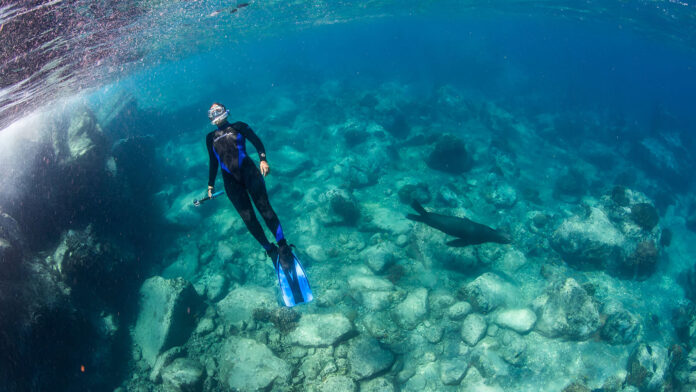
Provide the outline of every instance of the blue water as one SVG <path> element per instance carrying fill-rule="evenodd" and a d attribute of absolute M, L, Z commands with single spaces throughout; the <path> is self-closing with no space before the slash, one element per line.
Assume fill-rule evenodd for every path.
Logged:
<path fill-rule="evenodd" d="M 0 104 L 0 302 L 0 391 L 51 390 L 225 391 L 229 390 L 318 391 L 624 391 L 691 390 L 695 388 L 696 322 L 696 203 L 692 173 L 696 165 L 696 32 L 691 2 L 385 2 L 252 2 L 248 6 L 206 1 L 143 4 L 132 2 L 93 4 L 74 2 L 0 6 L 1 71 Z M 213 130 L 206 113 L 213 101 L 226 104 L 231 120 L 247 122 L 263 141 L 272 172 L 264 180 L 272 206 L 307 269 L 315 300 L 288 310 L 279 303 L 274 268 L 225 196 L 194 208 L 192 201 L 205 196 L 209 164 L 204 135 Z M 475 221 L 511 236 L 511 242 L 448 247 L 455 236 L 406 217 L 416 199 L 430 212 Z M 176 304 L 156 300 L 159 286 L 171 291 L 188 286 Z M 254 148 L 248 142 L 249 156 L 259 164 Z M 215 190 L 224 189 L 218 173 Z"/>

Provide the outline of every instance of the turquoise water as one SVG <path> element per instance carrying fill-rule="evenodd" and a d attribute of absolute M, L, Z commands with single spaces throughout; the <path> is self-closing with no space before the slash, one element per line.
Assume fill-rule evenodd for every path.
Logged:
<path fill-rule="evenodd" d="M 150 2 L 88 3 L 75 1 L 0 5 L 2 75 L 0 91 L 0 285 L 0 391 L 249 391 L 690 391 L 696 389 L 696 246 L 696 201 L 694 197 L 696 72 L 694 5 L 689 2 L 281 2 Z M 227 105 L 230 120 L 247 122 L 263 141 L 271 170 L 265 181 L 271 203 L 309 275 L 315 300 L 290 309 L 281 305 L 273 265 L 224 195 L 195 208 L 192 202 L 205 196 L 209 163 L 204 136 L 214 129 L 206 115 L 213 101 Z M 429 212 L 458 218 L 449 226 L 483 224 L 512 239 L 460 247 L 446 244 L 459 237 L 437 230 L 436 217 L 409 219 L 415 199 Z M 259 164 L 254 148 L 247 142 L 250 157 Z M 224 189 L 218 173 L 216 189 Z"/>

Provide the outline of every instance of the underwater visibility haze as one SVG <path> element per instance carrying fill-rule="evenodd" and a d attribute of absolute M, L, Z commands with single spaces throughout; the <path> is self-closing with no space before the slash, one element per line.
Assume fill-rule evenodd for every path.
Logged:
<path fill-rule="evenodd" d="M 696 5 L 691 1 L 250 1 L 0 1 L 0 391 L 362 391 L 696 391 L 696 55 Z"/>

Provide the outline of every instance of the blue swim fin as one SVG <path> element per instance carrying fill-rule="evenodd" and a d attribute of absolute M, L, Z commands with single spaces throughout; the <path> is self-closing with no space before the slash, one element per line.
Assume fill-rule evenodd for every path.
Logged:
<path fill-rule="evenodd" d="M 290 270 L 285 270 L 281 265 L 277 256 L 274 263 L 278 279 L 280 291 L 285 306 L 292 307 L 298 304 L 312 301 L 313 297 L 309 283 L 303 266 L 293 251 L 294 263 Z"/>

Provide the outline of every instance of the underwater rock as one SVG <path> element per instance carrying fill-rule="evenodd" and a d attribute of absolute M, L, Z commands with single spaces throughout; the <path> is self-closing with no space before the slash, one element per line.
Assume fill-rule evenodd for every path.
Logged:
<path fill-rule="evenodd" d="M 394 385 L 384 377 L 379 377 L 360 383 L 360 392 L 394 392 L 395 390 Z"/>
<path fill-rule="evenodd" d="M 439 374 L 438 363 L 430 361 L 420 365 L 416 365 L 417 367 L 413 369 L 414 373 L 403 385 L 400 392 L 436 392 L 442 390 L 442 385 L 440 381 Z"/>
<path fill-rule="evenodd" d="M 19 266 L 23 256 L 23 243 L 21 234 L 18 223 L 10 216 L 0 210 L 0 280 L 13 279 L 19 271 Z"/>
<path fill-rule="evenodd" d="M 479 370 L 484 377 L 488 379 L 499 378 L 503 378 L 511 374 L 510 366 L 501 356 L 497 350 L 490 349 L 491 347 L 500 345 L 494 339 L 487 337 L 481 341 L 479 345 L 472 350 L 471 357 L 471 364 Z"/>
<path fill-rule="evenodd" d="M 573 266 L 581 268 L 599 268 L 609 264 L 615 264 L 621 255 L 621 249 L 625 241 L 623 234 L 613 225 L 605 213 L 601 209 L 593 207 L 589 216 L 584 219 L 578 216 L 574 216 L 563 221 L 552 235 L 550 243 L 553 249 L 561 255 L 564 261 Z"/>
<path fill-rule="evenodd" d="M 428 204 L 432 198 L 432 197 L 427 184 L 422 182 L 414 184 L 411 183 L 403 185 L 398 191 L 398 196 L 400 201 L 405 204 L 410 205 L 414 199 L 422 204 Z"/>
<path fill-rule="evenodd" d="M 214 302 L 218 300 L 225 292 L 227 286 L 227 282 L 225 276 L 221 274 L 214 274 L 207 279 L 206 286 L 206 295 L 209 300 Z"/>
<path fill-rule="evenodd" d="M 372 217 L 372 223 L 378 229 L 392 234 L 396 236 L 410 233 L 413 227 L 410 221 L 403 215 L 394 210 L 380 206 L 379 204 L 365 204 L 365 215 Z"/>
<path fill-rule="evenodd" d="M 474 346 L 482 339 L 486 332 L 487 328 L 487 324 L 485 319 L 479 314 L 474 313 L 467 316 L 464 320 L 462 324 L 461 331 L 461 336 L 464 341 L 470 346 Z"/>
<path fill-rule="evenodd" d="M 514 206 L 517 201 L 517 193 L 514 187 L 508 184 L 500 184 L 493 189 L 493 190 L 487 197 L 488 201 L 498 208 L 510 208 Z"/>
<path fill-rule="evenodd" d="M 659 216 L 655 207 L 648 203 L 639 203 L 631 206 L 631 212 L 630 216 L 633 221 L 645 230 L 650 231 L 657 225 L 659 220 Z"/>
<path fill-rule="evenodd" d="M 63 166 L 69 166 L 87 168 L 96 166 L 102 168 L 104 164 L 105 144 L 106 140 L 101 128 L 97 123 L 95 116 L 91 111 L 85 108 L 75 116 L 71 118 L 70 124 L 65 135 L 59 130 L 54 131 L 53 140 L 55 155 L 59 159 L 58 163 Z"/>
<path fill-rule="evenodd" d="M 432 169 L 454 174 L 461 174 L 469 170 L 471 166 L 471 160 L 467 151 L 463 140 L 453 135 L 445 134 L 440 137 L 436 143 L 434 149 L 426 160 L 426 164 Z"/>
<path fill-rule="evenodd" d="M 169 279 L 180 277 L 193 282 L 199 267 L 199 260 L 200 252 L 198 246 L 192 245 L 184 246 L 181 252 L 175 261 L 166 267 L 162 273 L 162 277 Z"/>
<path fill-rule="evenodd" d="M 368 309 L 372 311 L 382 310 L 388 307 L 391 303 L 391 298 L 394 288 L 392 283 L 385 279 L 374 276 L 366 275 L 356 275 L 350 277 L 348 281 L 349 287 L 351 288 L 352 296 L 359 301 Z"/>
<path fill-rule="evenodd" d="M 307 347 L 321 347 L 334 345 L 353 333 L 354 328 L 350 320 L 345 316 L 339 313 L 331 314 L 306 314 L 301 317 L 297 327 L 288 337 L 290 342 Z"/>
<path fill-rule="evenodd" d="M 419 288 L 410 292 L 406 298 L 406 299 L 396 306 L 393 313 L 394 317 L 398 324 L 407 329 L 414 329 L 424 318 L 428 311 L 428 291 L 424 288 Z"/>
<path fill-rule="evenodd" d="M 691 207 L 690 205 L 689 210 L 685 223 L 687 228 L 691 231 L 696 232 L 696 202 L 692 202 Z"/>
<path fill-rule="evenodd" d="M 398 139 L 402 139 L 407 138 L 411 130 L 410 126 L 403 115 L 398 112 L 393 118 L 391 123 L 384 127 L 385 130 Z"/>
<path fill-rule="evenodd" d="M 496 337 L 497 341 L 501 343 L 498 351 L 503 360 L 512 365 L 520 367 L 526 363 L 527 359 L 527 344 L 521 336 L 512 330 L 501 330 Z"/>
<path fill-rule="evenodd" d="M 553 284 L 547 289 L 546 293 L 538 297 L 534 302 L 534 307 L 538 317 L 535 329 L 548 337 L 562 337 L 574 340 L 584 340 L 588 338 L 598 330 L 601 323 L 597 304 L 589 294 L 573 278 L 569 278 L 564 281 Z"/>
<path fill-rule="evenodd" d="M 336 391 L 354 392 L 358 389 L 354 381 L 349 377 L 341 375 L 333 375 L 328 377 L 320 384 L 318 388 L 320 392 L 338 392 Z"/>
<path fill-rule="evenodd" d="M 691 301 L 691 302 L 696 303 L 696 265 L 693 266 L 681 272 L 678 277 L 678 282 L 684 291 L 685 297 Z"/>
<path fill-rule="evenodd" d="M 363 274 L 355 274 L 348 279 L 348 283 L 351 289 L 355 291 L 390 291 L 394 290 L 394 285 L 387 280 L 376 276 Z"/>
<path fill-rule="evenodd" d="M 617 272 L 622 276 L 640 279 L 645 279 L 654 273 L 657 267 L 659 260 L 659 252 L 655 244 L 652 240 L 646 240 L 639 243 L 636 247 L 634 252 L 620 261 L 617 266 L 618 268 Z"/>
<path fill-rule="evenodd" d="M 655 137 L 647 137 L 639 141 L 634 142 L 630 154 L 633 162 L 640 165 L 653 177 L 665 182 L 670 186 L 679 190 L 686 190 L 691 181 L 690 173 L 693 173 L 689 166 L 692 161 L 690 153 L 681 144 L 678 137 L 675 138 L 670 135 L 662 135 L 654 134 Z"/>
<path fill-rule="evenodd" d="M 248 391 L 261 391 L 266 390 L 273 386 L 283 385 L 289 378 L 291 374 L 291 367 L 283 360 L 275 356 L 267 346 L 254 340 L 235 336 L 230 336 L 221 349 L 218 357 L 219 365 L 219 376 L 221 383 L 231 390 Z"/>
<path fill-rule="evenodd" d="M 692 302 L 689 302 L 680 306 L 675 309 L 672 316 L 672 323 L 674 326 L 676 334 L 681 342 L 692 348 L 696 348 L 696 303 Z"/>
<path fill-rule="evenodd" d="M 361 212 L 358 203 L 349 191 L 339 188 L 332 188 L 323 193 L 318 196 L 318 201 L 321 207 L 321 213 L 320 218 L 323 224 L 328 226 L 343 225 L 354 226 L 360 218 Z"/>
<path fill-rule="evenodd" d="M 149 374 L 149 380 L 153 382 L 157 383 L 161 382 L 161 378 L 163 369 L 170 364 L 176 359 L 185 355 L 185 350 L 179 346 L 175 346 L 165 351 L 158 355 L 154 365 L 151 366 L 151 370 Z"/>
<path fill-rule="evenodd" d="M 141 287 L 140 309 L 133 333 L 133 341 L 141 347 L 143 357 L 151 367 L 160 353 L 169 348 L 185 343 L 196 325 L 196 318 L 204 305 L 202 300 L 195 291 L 192 285 L 181 278 L 169 280 L 156 276 L 145 281 Z"/>
<path fill-rule="evenodd" d="M 368 266 L 376 273 L 382 272 L 386 267 L 392 264 L 395 260 L 395 256 L 398 252 L 398 250 L 392 241 L 384 241 L 367 248 L 360 252 L 359 258 L 365 261 Z"/>
<path fill-rule="evenodd" d="M 629 311 L 619 307 L 614 308 L 605 306 L 602 313 L 607 314 L 606 320 L 601 330 L 601 338 L 612 344 L 629 344 L 635 342 L 640 334 L 641 330 L 641 325 L 639 319 Z"/>
<path fill-rule="evenodd" d="M 562 200 L 571 202 L 576 201 L 585 194 L 588 188 L 588 182 L 580 171 L 575 169 L 571 169 L 565 174 L 558 178 L 554 187 L 554 197 L 558 198 Z"/>
<path fill-rule="evenodd" d="M 375 339 L 371 338 L 359 338 L 353 340 L 349 346 L 347 358 L 351 367 L 351 374 L 355 380 L 360 380 L 369 378 L 388 369 L 394 362 L 394 356 L 390 351 L 383 349 Z"/>
<path fill-rule="evenodd" d="M 591 392 L 590 388 L 589 388 L 583 384 L 578 382 L 573 382 L 565 387 L 562 391 L 563 392 Z"/>
<path fill-rule="evenodd" d="M 641 391 L 659 391 L 663 390 L 667 375 L 668 367 L 668 357 L 666 349 L 658 345 L 642 343 L 633 350 L 629 357 L 627 367 L 627 376 L 626 380 L 627 384 L 635 386 Z"/>
<path fill-rule="evenodd" d="M 201 390 L 202 384 L 202 378 L 204 370 L 200 363 L 197 361 L 186 358 L 177 358 L 168 366 L 162 371 L 162 378 L 165 392 L 196 392 Z"/>
<path fill-rule="evenodd" d="M 620 185 L 616 185 L 612 190 L 611 197 L 612 201 L 616 203 L 619 206 L 624 207 L 629 205 L 630 201 L 627 195 L 627 188 Z"/>
<path fill-rule="evenodd" d="M 462 380 L 460 384 L 459 392 L 503 392 L 504 390 L 499 386 L 494 384 L 490 385 L 484 377 L 482 376 L 480 371 L 474 366 L 470 366 L 467 371 L 465 376 Z"/>
<path fill-rule="evenodd" d="M 367 314 L 362 320 L 362 325 L 371 336 L 375 338 L 388 343 L 398 337 L 399 329 L 397 325 L 392 320 L 388 312 L 376 312 L 372 312 Z"/>
<path fill-rule="evenodd" d="M 241 326 L 242 324 L 251 322 L 253 318 L 253 311 L 256 309 L 273 309 L 278 305 L 274 294 L 271 289 L 254 286 L 240 286 L 232 291 L 217 303 L 217 307 L 218 313 L 225 322 L 237 327 Z"/>
<path fill-rule="evenodd" d="M 368 151 L 359 158 L 348 156 L 333 166 L 333 174 L 343 179 L 345 184 L 349 190 L 357 189 L 375 185 L 379 177 L 382 166 L 380 157 L 384 155 L 383 151 L 379 156 Z"/>
<path fill-rule="evenodd" d="M 312 169 L 312 160 L 304 153 L 299 151 L 287 144 L 282 144 L 279 150 L 273 151 L 268 154 L 268 158 L 273 166 L 273 173 L 283 177 L 293 178 L 306 171 Z"/>
<path fill-rule="evenodd" d="M 522 334 L 529 332 L 533 327 L 536 322 L 537 318 L 535 313 L 529 309 L 511 309 L 507 310 L 504 310 L 499 313 L 496 318 L 496 324 L 502 327 L 511 329 Z"/>
<path fill-rule="evenodd" d="M 465 299 L 477 310 L 485 314 L 493 310 L 504 303 L 506 299 L 506 291 L 508 288 L 501 278 L 492 273 L 484 273 L 468 284 L 460 289 Z"/>
<path fill-rule="evenodd" d="M 112 306 L 118 307 L 128 300 L 124 294 L 125 287 L 131 287 L 133 270 L 137 268 L 135 255 L 131 251 L 127 244 L 111 241 L 98 237 L 90 224 L 85 230 L 69 230 L 62 235 L 62 240 L 51 256 L 47 259 L 52 267 L 58 272 L 63 282 L 71 288 L 73 295 L 81 300 L 91 301 L 96 297 Z"/>
<path fill-rule="evenodd" d="M 458 302 L 454 304 L 448 309 L 447 314 L 450 319 L 455 321 L 463 319 L 467 315 L 471 312 L 472 306 L 467 302 Z"/>
<path fill-rule="evenodd" d="M 441 382 L 445 385 L 458 385 L 461 381 L 465 374 L 468 368 L 468 364 L 466 360 L 459 358 L 454 358 L 456 359 L 447 360 L 440 362 L 440 378 Z"/>
<path fill-rule="evenodd" d="M 195 199 L 201 199 L 205 194 L 199 190 L 195 190 L 188 193 L 182 193 L 177 196 L 165 212 L 164 217 L 167 223 L 187 229 L 192 229 L 198 225 L 202 219 L 198 209 L 193 207 L 192 202 Z"/>
<path fill-rule="evenodd" d="M 254 320 L 265 322 L 271 322 L 281 333 L 286 333 L 295 329 L 300 316 L 301 315 L 291 308 L 283 307 L 277 307 L 273 309 L 258 308 L 253 310 L 253 316 Z"/>
<path fill-rule="evenodd" d="M 481 263 L 478 250 L 476 247 L 457 247 L 443 246 L 439 243 L 433 241 L 427 244 L 425 248 L 430 253 L 433 260 L 440 263 L 445 269 L 462 273 L 467 274 L 479 267 Z"/>

